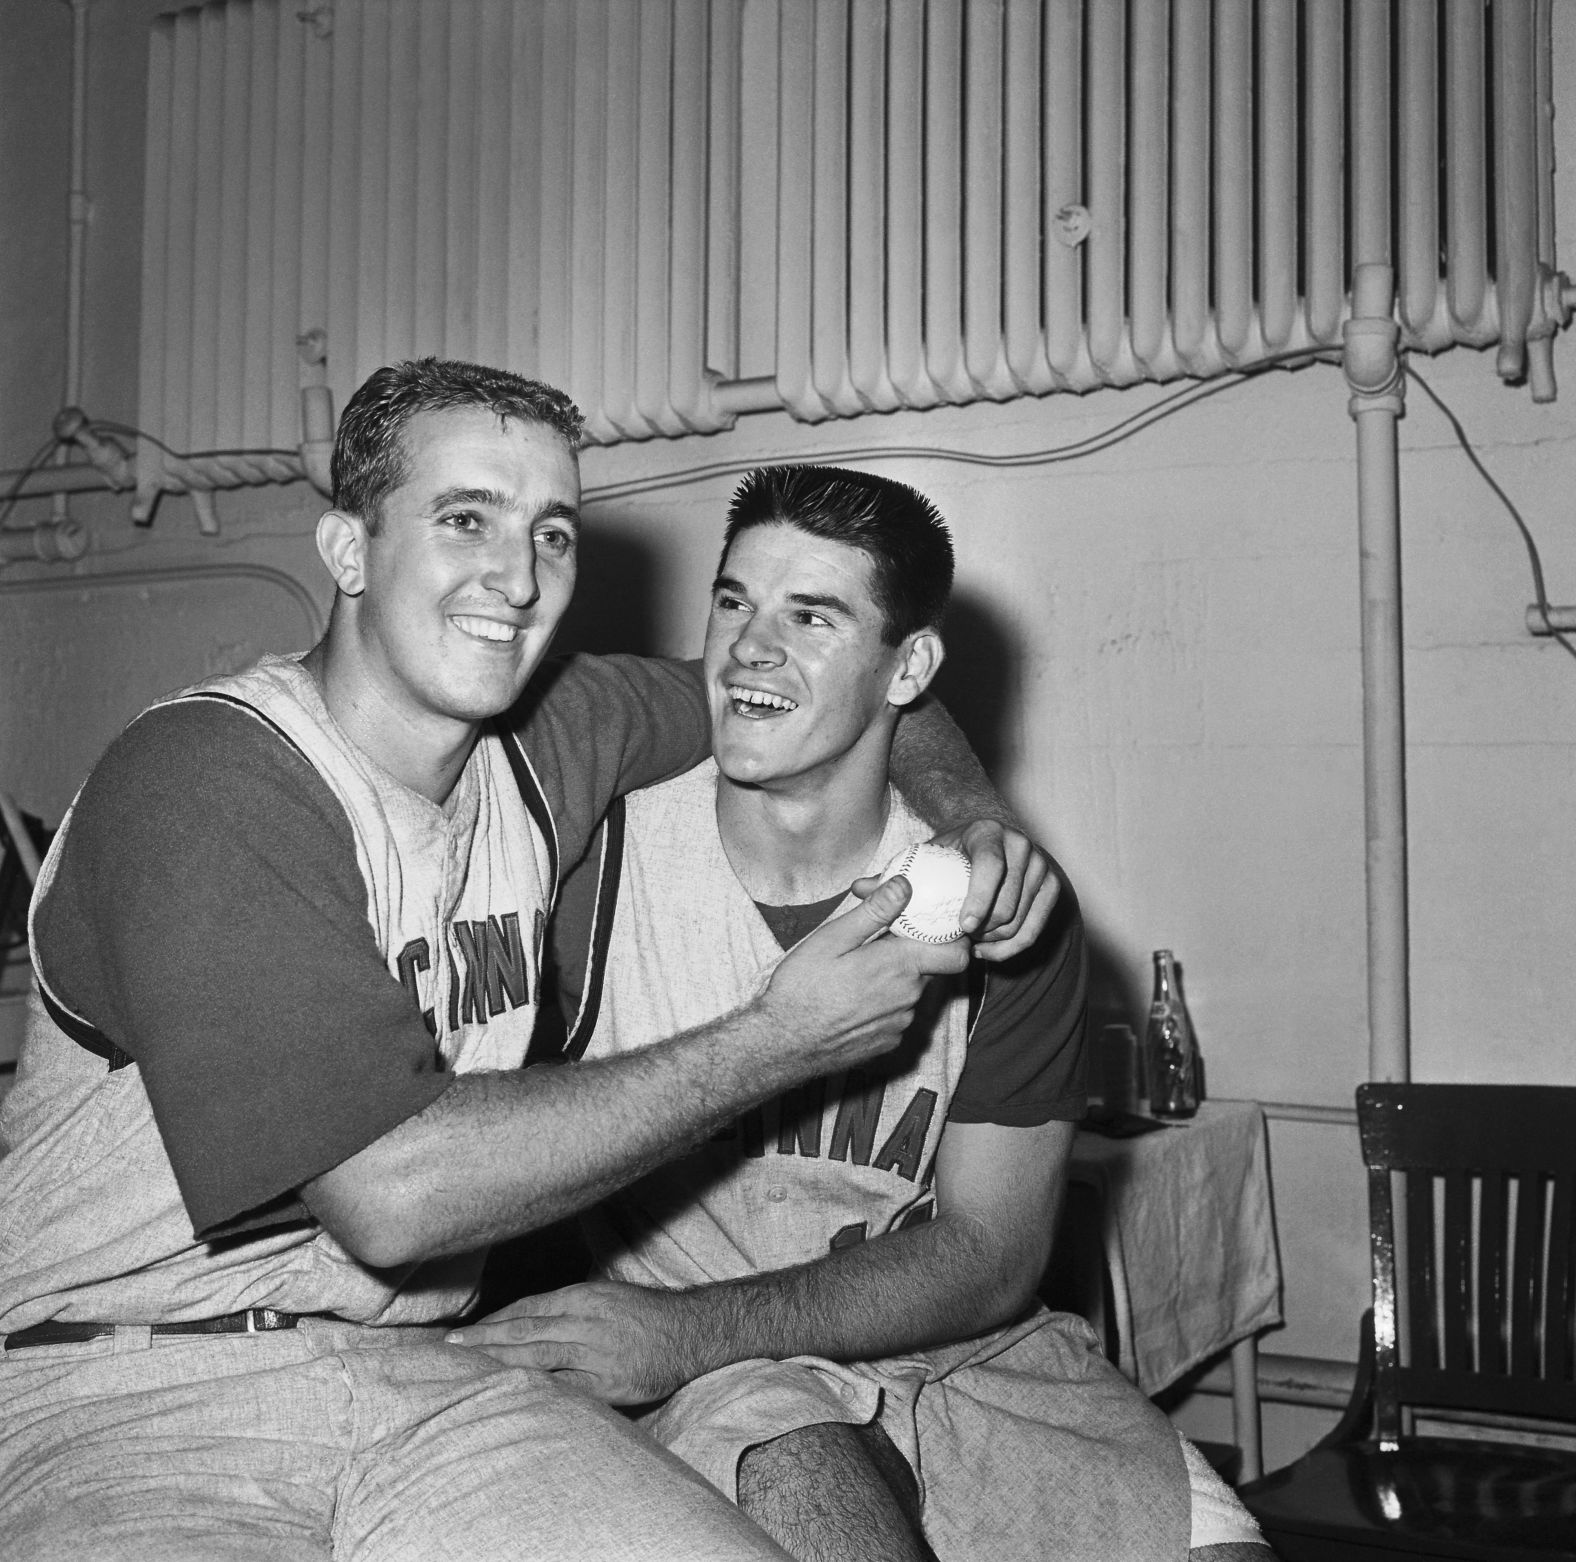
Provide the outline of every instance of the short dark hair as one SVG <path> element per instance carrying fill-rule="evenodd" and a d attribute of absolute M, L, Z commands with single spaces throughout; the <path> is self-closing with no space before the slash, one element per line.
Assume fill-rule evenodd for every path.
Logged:
<path fill-rule="evenodd" d="M 386 366 L 373 372 L 351 396 L 338 422 L 331 462 L 332 504 L 338 510 L 358 516 L 375 530 L 385 498 L 406 479 L 406 457 L 400 436 L 406 423 L 417 413 L 473 406 L 493 411 L 500 417 L 544 425 L 559 434 L 573 452 L 580 446 L 584 418 L 574 403 L 559 389 L 505 370 L 459 361 L 427 357 Z"/>
<path fill-rule="evenodd" d="M 871 474 L 828 466 L 793 464 L 758 467 L 747 474 L 736 489 L 728 511 L 722 555 L 723 567 L 734 539 L 745 529 L 778 522 L 862 550 L 872 561 L 872 594 L 884 617 L 883 639 L 894 646 L 919 629 L 941 627 L 953 579 L 954 559 L 950 534 L 933 502 L 906 484 Z"/>

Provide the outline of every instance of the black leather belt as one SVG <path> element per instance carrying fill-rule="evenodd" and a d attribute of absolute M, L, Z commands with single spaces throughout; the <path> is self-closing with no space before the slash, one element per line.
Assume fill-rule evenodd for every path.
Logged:
<path fill-rule="evenodd" d="M 267 1308 L 254 1308 L 209 1319 L 155 1323 L 150 1326 L 152 1335 L 186 1335 L 241 1334 L 294 1329 L 304 1315 Z M 117 1325 L 99 1322 L 47 1321 L 4 1336 L 4 1349 L 8 1351 L 38 1346 L 85 1342 L 112 1335 Z"/>

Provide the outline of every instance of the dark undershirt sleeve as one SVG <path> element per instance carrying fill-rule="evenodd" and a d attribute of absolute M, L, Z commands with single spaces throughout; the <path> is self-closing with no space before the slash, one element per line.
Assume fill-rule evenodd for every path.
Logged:
<path fill-rule="evenodd" d="M 366 895 L 347 818 L 325 782 L 294 749 L 250 713 L 205 700 L 161 707 L 131 724 L 96 767 L 74 807 L 56 874 L 35 915 L 35 952 L 41 977 L 58 1000 L 136 1060 L 197 1237 L 280 1218 L 304 1217 L 292 1192 L 429 1105 L 450 1083 L 415 1005 L 385 966 L 366 918 Z"/>
<path fill-rule="evenodd" d="M 1063 887 L 1049 925 L 1036 945 L 1008 962 L 974 967 L 986 971 L 984 998 L 970 1041 L 967 1060 L 949 1113 L 949 1121 L 1018 1127 L 1082 1119 L 1087 1109 L 1085 1043 L 1087 996 L 1087 958 L 1083 928 L 1075 892 L 1057 868 Z"/>
<path fill-rule="evenodd" d="M 581 859 L 612 798 L 690 770 L 710 753 L 710 721 L 698 663 L 622 655 L 575 655 L 547 662 L 505 721 L 521 740 L 537 771 L 553 811 L 564 873 Z"/>

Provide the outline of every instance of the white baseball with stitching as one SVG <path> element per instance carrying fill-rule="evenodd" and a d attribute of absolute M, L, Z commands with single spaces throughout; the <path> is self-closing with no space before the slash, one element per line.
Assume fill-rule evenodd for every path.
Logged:
<path fill-rule="evenodd" d="M 892 931 L 906 938 L 933 943 L 949 942 L 963 935 L 959 921 L 971 878 L 968 857 L 958 848 L 925 842 L 910 846 L 893 859 L 881 873 L 882 880 L 901 874 L 911 886 L 911 899 L 892 925 Z"/>

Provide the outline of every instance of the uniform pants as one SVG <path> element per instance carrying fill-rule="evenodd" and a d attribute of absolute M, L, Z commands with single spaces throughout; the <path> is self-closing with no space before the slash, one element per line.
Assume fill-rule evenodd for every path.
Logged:
<path fill-rule="evenodd" d="M 295 1330 L 242 1336 L 151 1336 L 146 1328 L 118 1328 L 113 1338 L 0 1353 L 0 1556 L 33 1562 L 527 1562 L 720 1562 L 724 1559 L 783 1559 L 784 1554 L 703 1479 L 614 1411 L 558 1384 L 547 1374 L 508 1368 L 476 1350 L 443 1345 L 437 1330 L 368 1327 L 305 1319 Z"/>

